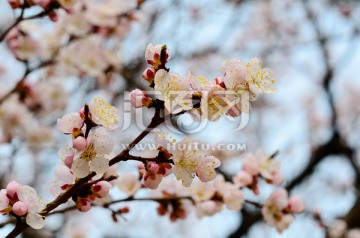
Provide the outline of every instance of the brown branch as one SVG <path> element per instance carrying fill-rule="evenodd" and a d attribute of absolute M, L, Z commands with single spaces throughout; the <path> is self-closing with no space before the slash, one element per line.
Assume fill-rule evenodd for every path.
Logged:
<path fill-rule="evenodd" d="M 20 23 L 23 21 L 28 20 L 40 18 L 46 16 L 51 12 L 54 10 L 51 8 L 50 8 L 32 16 L 28 17 L 23 17 L 25 11 L 25 7 L 22 7 L 21 11 L 20 16 L 16 18 L 15 22 L 12 24 L 6 29 L 1 33 L 0 38 L 0 43 L 5 39 L 8 33 Z"/>
<path fill-rule="evenodd" d="M 26 61 L 25 64 L 25 71 L 22 77 L 16 84 L 13 88 L 0 98 L 0 104 L 1 104 L 11 96 L 12 94 L 17 92 L 21 87 L 21 86 L 29 75 L 33 72 L 37 70 L 47 66 L 53 64 L 54 61 L 52 60 L 48 60 L 43 62 L 32 68 L 31 69 Z"/>
<path fill-rule="evenodd" d="M 129 155 L 129 151 L 146 136 L 156 127 L 158 126 L 170 117 L 161 117 L 160 114 L 163 108 L 163 104 L 159 100 L 157 106 L 155 109 L 155 114 L 149 125 L 146 130 L 145 130 L 129 144 L 129 147 L 110 160 L 109 164 L 110 166 L 123 160 L 123 159 L 127 160 Z M 44 210 L 39 214 L 45 217 L 53 210 L 62 204 L 66 203 L 78 190 L 78 189 L 93 177 L 95 176 L 95 172 L 93 172 L 84 178 L 80 179 L 69 189 L 65 192 L 61 194 L 55 199 L 51 202 L 47 204 Z M 24 221 L 18 220 L 15 227 L 6 237 L 10 238 L 15 237 L 20 234 L 29 227 Z M 179 115 L 178 113 L 174 116 Z"/>

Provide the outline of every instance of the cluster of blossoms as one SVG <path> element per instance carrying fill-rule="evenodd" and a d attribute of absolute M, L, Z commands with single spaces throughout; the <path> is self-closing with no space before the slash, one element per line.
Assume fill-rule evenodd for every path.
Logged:
<path fill-rule="evenodd" d="M 110 0 L 102 1 L 90 0 L 86 1 L 72 0 L 7 0 L 13 9 L 21 10 L 21 14 L 18 18 L 19 23 L 7 33 L 5 39 L 9 50 L 18 61 L 23 62 L 26 68 L 23 78 L 16 78 L 18 83 L 9 83 L 2 85 L 1 96 L 13 91 L 18 97 L 10 97 L 1 102 L 0 115 L 1 132 L 2 136 L 1 141 L 8 142 L 17 136 L 23 136 L 26 131 L 24 138 L 29 139 L 32 145 L 34 139 L 44 145 L 52 135 L 50 128 L 45 128 L 47 134 L 43 138 L 35 137 L 34 131 L 43 130 L 40 126 L 30 130 L 26 124 L 37 124 L 36 118 L 48 119 L 54 112 L 65 108 L 68 96 L 63 83 L 59 84 L 59 79 L 64 80 L 75 77 L 84 78 L 89 76 L 95 79 L 97 83 L 107 86 L 115 79 L 119 79 L 118 74 L 122 66 L 119 52 L 121 47 L 121 42 L 130 28 L 130 23 L 136 19 L 136 8 L 141 6 L 142 1 L 128 1 Z M 53 27 L 46 29 L 41 28 L 42 21 L 36 22 L 29 19 L 47 17 L 56 22 L 52 23 Z M 34 6 L 44 8 L 40 13 L 29 14 Z M 33 72 L 46 69 L 41 73 L 34 76 Z M 111 44 L 103 43 L 112 40 Z M 13 84 L 12 90 L 8 87 Z M 26 107 L 18 105 L 23 103 Z M 5 74 L 8 68 L 4 68 Z"/>
<path fill-rule="evenodd" d="M 262 213 L 265 220 L 269 225 L 275 227 L 277 231 L 281 232 L 289 226 L 293 222 L 294 218 L 292 213 L 302 213 L 304 210 L 304 205 L 300 198 L 296 196 L 287 197 L 289 196 L 286 190 L 281 188 L 274 191 L 265 202 L 265 203 L 262 209 Z"/>
<path fill-rule="evenodd" d="M 7 185 L 6 189 L 2 189 L 0 192 L 0 211 L 3 215 L 10 214 L 20 218 L 25 218 L 28 225 L 35 229 L 41 229 L 44 225 L 44 219 L 40 214 L 44 206 L 43 202 L 38 198 L 36 191 L 32 188 L 28 186 L 21 185 L 14 181 L 12 181 Z"/>
<path fill-rule="evenodd" d="M 112 200 L 109 194 L 110 189 L 116 185 L 129 198 L 125 201 L 136 200 L 135 196 L 140 189 L 150 189 L 155 193 L 160 193 L 160 197 L 151 199 L 159 203 L 157 210 L 159 215 L 169 215 L 171 221 L 186 218 L 190 208 L 200 217 L 210 216 L 221 211 L 225 207 L 230 210 L 240 210 L 247 201 L 242 189 L 251 189 L 256 195 L 260 193 L 258 185 L 259 178 L 264 179 L 268 184 L 280 185 L 283 179 L 281 174 L 279 161 L 259 151 L 256 155 L 249 154 L 245 156 L 242 170 L 232 179 L 225 180 L 223 176 L 216 173 L 221 164 L 219 159 L 200 150 L 189 137 L 179 141 L 157 130 L 155 134 L 157 154 L 153 159 L 130 155 L 131 148 L 122 152 L 110 160 L 115 145 L 108 132 L 117 128 L 120 112 L 117 108 L 108 104 L 100 97 L 96 97 L 77 112 L 68 113 L 57 120 L 57 129 L 71 137 L 71 145 L 64 146 L 57 152 L 62 160 L 55 173 L 55 182 L 51 188 L 52 194 L 56 196 L 69 192 L 74 185 L 78 185 L 77 190 L 72 193 L 71 197 L 79 211 L 85 212 L 90 210 L 92 203 L 102 203 L 108 207 Z M 258 60 L 254 59 L 246 64 L 239 58 L 224 62 L 224 76 L 217 78 L 212 82 L 202 77 L 196 77 L 190 74 L 185 79 L 176 73 L 170 72 L 166 65 L 170 56 L 167 46 L 149 44 L 144 57 L 149 65 L 142 77 L 149 82 L 151 88 L 157 90 L 153 99 L 137 88 L 130 95 L 133 107 L 155 107 L 156 111 L 152 122 L 163 122 L 167 115 L 188 112 L 196 113 L 211 121 L 217 120 L 222 115 L 238 116 L 243 112 L 249 113 L 249 100 L 254 100 L 259 93 L 275 93 L 274 80 L 271 69 L 263 69 Z M 42 228 L 44 220 L 41 214 L 43 206 L 34 207 L 34 202 L 40 204 L 35 191 L 29 187 L 10 183 L 6 191 L 2 190 L 1 197 L 2 213 L 18 216 L 26 216 L 27 223 L 35 228 Z M 304 206 L 298 197 L 288 197 L 286 190 L 280 189 L 272 193 L 264 205 L 258 204 L 266 221 L 280 232 L 288 226 L 294 218 L 291 214 L 303 212 Z M 113 165 L 122 160 L 139 160 L 138 175 L 129 172 L 118 176 L 117 168 Z M 125 207 L 117 211 L 112 210 L 112 218 L 117 221 L 116 215 L 129 212 L 129 208 Z M 81 70 L 90 71 L 96 68 L 97 62 L 89 62 L 88 67 Z M 30 95 L 31 89 L 23 89 Z M 29 107 L 31 97 L 27 97 Z M 176 179 L 171 180 L 172 174 Z M 76 184 L 81 180 L 82 184 Z"/>
<path fill-rule="evenodd" d="M 57 120 L 57 128 L 64 133 L 72 135 L 72 147 L 66 146 L 59 150 L 59 154 L 64 160 L 64 164 L 69 167 L 76 177 L 81 178 L 86 177 L 90 172 L 94 172 L 98 174 L 102 174 L 106 172 L 109 167 L 109 161 L 108 156 L 113 150 L 114 144 L 106 129 L 112 130 L 118 126 L 118 120 L 120 113 L 117 108 L 105 103 L 103 99 L 99 97 L 96 97 L 79 112 L 70 113 Z M 96 127 L 97 126 L 102 126 L 91 133 L 89 133 L 91 128 Z"/>
<path fill-rule="evenodd" d="M 116 175 L 105 174 L 109 169 L 109 155 L 113 150 L 114 144 L 107 130 L 114 130 L 118 125 L 118 120 L 120 113 L 118 109 L 110 105 L 105 103 L 104 98 L 96 97 L 87 105 L 78 112 L 69 113 L 58 119 L 57 124 L 57 128 L 64 133 L 72 136 L 72 146 L 65 146 L 59 150 L 58 154 L 63 159 L 63 164 L 57 169 L 55 183 L 52 189 L 53 194 L 56 195 L 70 188 L 75 182 L 77 178 L 84 178 L 94 171 L 100 179 L 88 182 L 78 191 L 77 195 L 72 197 L 79 210 L 85 212 L 91 208 L 91 202 L 98 198 L 104 198 L 108 196 L 109 191 L 112 186 L 109 181 L 115 179 Z M 91 132 L 91 129 L 100 125 L 100 127 Z"/>
<path fill-rule="evenodd" d="M 144 179 L 144 185 L 152 189 L 156 189 L 163 178 L 173 172 L 175 176 L 185 187 L 189 187 L 196 175 L 202 182 L 207 182 L 213 180 L 216 176 L 215 169 L 220 166 L 220 162 L 218 158 L 210 155 L 206 155 L 203 151 L 193 148 L 193 142 L 188 138 L 176 143 L 176 140 L 170 141 L 165 133 L 155 133 L 155 140 L 158 144 L 159 158 L 163 159 L 164 162 L 157 163 L 152 161 L 145 164 L 139 164 L 139 171 Z M 172 166 L 167 160 L 171 158 L 174 164 L 174 169 Z"/>
<path fill-rule="evenodd" d="M 170 53 L 165 45 L 155 45 L 149 44 L 146 49 L 145 58 L 150 67 L 146 69 L 142 76 L 155 90 L 155 95 L 157 99 L 164 101 L 166 112 L 174 114 L 185 111 L 200 115 L 202 119 L 207 119 L 211 121 L 216 121 L 223 114 L 234 117 L 238 116 L 243 112 L 248 113 L 250 109 L 249 101 L 255 100 L 259 94 L 264 93 L 270 94 L 276 92 L 274 74 L 269 68 L 263 68 L 259 60 L 255 58 L 245 64 L 241 59 L 233 59 L 224 62 L 223 66 L 224 76 L 218 77 L 212 81 L 202 77 L 198 77 L 189 73 L 188 77 L 183 77 L 177 73 L 169 72 L 165 65 L 170 57 Z M 151 100 L 142 90 L 136 89 L 130 93 L 132 104 L 136 107 L 147 107 L 151 106 Z"/>
<path fill-rule="evenodd" d="M 267 183 L 275 185 L 279 185 L 283 182 L 283 178 L 280 171 L 280 161 L 275 159 L 275 155 L 271 156 L 267 155 L 264 151 L 260 150 L 254 155 L 250 153 L 246 154 L 243 159 L 243 169 L 238 172 L 233 178 L 234 183 L 241 187 L 247 187 L 251 189 L 255 194 L 259 194 L 259 190 L 258 185 L 259 178 L 263 178 Z"/>

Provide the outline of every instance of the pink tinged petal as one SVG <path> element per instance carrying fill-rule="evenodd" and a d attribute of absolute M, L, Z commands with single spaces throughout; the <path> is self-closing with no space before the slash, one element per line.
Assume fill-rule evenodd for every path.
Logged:
<path fill-rule="evenodd" d="M 56 197 L 63 192 L 64 192 L 61 188 L 59 184 L 52 184 L 49 189 L 50 194 L 54 197 Z"/>
<path fill-rule="evenodd" d="M 239 210 L 242 208 L 244 201 L 244 196 L 241 190 L 239 190 L 235 188 L 230 188 L 224 195 L 224 201 L 226 205 L 229 210 Z"/>
<path fill-rule="evenodd" d="M 74 113 L 67 114 L 65 115 L 61 118 L 57 119 L 57 129 L 61 131 L 66 134 L 70 134 L 75 130 L 73 129 L 78 129 L 82 128 L 84 122 L 79 113 L 74 112 Z"/>
<path fill-rule="evenodd" d="M 1 189 L 0 194 L 0 211 L 4 210 L 4 209 L 8 208 L 9 204 L 9 200 L 7 196 L 6 191 L 5 189 Z"/>
<path fill-rule="evenodd" d="M 281 232 L 288 228 L 290 224 L 294 221 L 294 217 L 291 214 L 287 214 L 282 217 L 281 221 L 276 224 L 276 230 L 281 233 L 283 233 Z"/>
<path fill-rule="evenodd" d="M 117 128 L 118 126 L 118 121 L 120 114 L 120 110 L 115 107 L 105 103 L 105 101 L 100 97 L 95 97 L 89 104 L 89 110 L 91 114 L 91 118 L 93 122 L 99 125 L 101 125 L 111 130 Z"/>
<path fill-rule="evenodd" d="M 303 212 L 305 207 L 303 201 L 299 198 L 301 197 L 295 196 L 293 196 L 289 198 L 289 204 L 291 211 L 291 212 L 295 213 L 299 213 Z"/>
<path fill-rule="evenodd" d="M 12 198 L 14 198 L 14 196 L 18 191 L 20 189 L 20 185 L 17 182 L 13 181 L 11 182 L 7 185 L 6 190 L 7 195 L 8 195 Z"/>
<path fill-rule="evenodd" d="M 159 165 L 155 162 L 149 162 L 147 165 L 147 169 L 151 172 L 153 173 L 157 173 L 159 169 Z"/>
<path fill-rule="evenodd" d="M 216 175 L 215 168 L 219 167 L 221 164 L 220 160 L 214 156 L 205 156 L 203 160 L 201 161 L 196 170 L 196 173 L 199 178 L 202 182 L 208 182 L 214 179 L 215 179 Z"/>
<path fill-rule="evenodd" d="M 284 179 L 281 173 L 279 172 L 275 172 L 272 177 L 271 184 L 277 185 L 281 185 L 283 183 Z"/>
<path fill-rule="evenodd" d="M 34 188 L 33 188 L 29 186 L 25 185 L 26 186 L 20 186 L 19 190 L 18 191 L 18 196 L 19 200 L 25 202 L 29 204 L 29 205 L 37 202 L 38 200 L 37 194 Z"/>
<path fill-rule="evenodd" d="M 92 189 L 94 193 L 97 197 L 102 198 L 106 197 L 108 195 L 110 190 L 112 186 L 109 182 L 105 181 L 100 181 L 93 185 Z"/>
<path fill-rule="evenodd" d="M 102 127 L 98 129 L 93 133 L 91 134 L 90 135 L 88 139 L 88 144 L 91 145 L 91 143 L 94 147 L 94 150 L 97 154 L 101 155 L 108 154 L 112 152 L 114 146 L 114 142 L 113 141 L 109 135 L 107 130 L 104 128 Z"/>
<path fill-rule="evenodd" d="M 85 177 L 89 174 L 90 170 L 89 162 L 83 159 L 77 158 L 73 163 L 71 169 L 73 173 L 76 177 L 81 178 Z"/>
<path fill-rule="evenodd" d="M 151 189 L 155 189 L 158 188 L 159 185 L 162 180 L 162 176 L 160 175 L 155 174 L 154 176 L 150 176 L 146 179 L 144 181 L 145 186 Z"/>
<path fill-rule="evenodd" d="M 130 96 L 132 106 L 133 106 L 136 108 L 140 108 L 145 106 L 149 106 L 151 104 L 152 100 L 148 97 L 146 95 L 143 91 L 139 89 L 134 89 L 136 90 L 131 91 L 129 96 Z"/>
<path fill-rule="evenodd" d="M 64 159 L 69 156 L 74 156 L 75 152 L 75 149 L 72 148 L 66 145 L 67 146 L 62 147 L 58 152 L 58 155 L 63 159 Z"/>
<path fill-rule="evenodd" d="M 77 207 L 79 211 L 84 212 L 86 212 L 90 210 L 91 209 L 91 205 L 90 201 L 89 201 L 85 199 L 79 199 L 76 204 Z"/>
<path fill-rule="evenodd" d="M 71 184 L 75 182 L 75 178 L 77 178 L 73 175 L 68 167 L 63 165 L 61 165 L 56 169 L 55 173 L 56 181 L 62 184 Z"/>
<path fill-rule="evenodd" d="M 156 70 L 153 68 L 147 68 L 142 74 L 143 79 L 144 79 L 150 83 L 152 82 L 155 76 Z"/>
<path fill-rule="evenodd" d="M 77 151 L 81 151 L 85 149 L 87 144 L 87 142 L 85 138 L 81 136 L 78 136 L 78 137 L 72 140 L 73 146 L 73 148 L 77 150 Z"/>
<path fill-rule="evenodd" d="M 288 194 L 286 190 L 282 188 L 279 188 L 272 193 L 269 198 L 270 199 L 272 200 L 279 210 L 281 210 L 285 209 L 288 205 L 289 201 L 288 200 Z"/>
<path fill-rule="evenodd" d="M 174 172 L 175 175 L 177 179 L 181 181 L 183 186 L 186 187 L 190 187 L 191 184 L 193 180 L 194 176 L 191 174 L 182 169 L 175 167 Z"/>
<path fill-rule="evenodd" d="M 90 163 L 90 170 L 97 173 L 98 174 L 102 174 L 106 172 L 108 170 L 109 166 L 109 160 L 103 157 L 95 157 Z"/>
<path fill-rule="evenodd" d="M 64 161 L 64 164 L 69 168 L 71 168 L 74 160 L 74 155 L 70 156 L 67 156 Z"/>
<path fill-rule="evenodd" d="M 42 216 L 38 215 L 40 214 L 29 213 L 26 217 L 26 223 L 34 229 L 42 229 L 44 227 L 45 221 Z"/>
<path fill-rule="evenodd" d="M 257 157 L 251 154 L 248 154 L 244 157 L 243 162 L 243 169 L 248 172 L 254 176 L 256 176 L 258 175 L 260 171 L 260 166 Z"/>
<path fill-rule="evenodd" d="M 233 177 L 233 180 L 234 184 L 238 186 L 239 188 L 248 186 L 249 185 L 253 183 L 253 176 L 249 173 L 243 170 L 240 170 L 237 175 Z"/>
<path fill-rule="evenodd" d="M 13 206 L 13 210 L 12 210 L 16 215 L 21 216 L 25 215 L 27 213 L 28 209 L 28 208 L 27 204 L 21 201 L 16 202 Z"/>
<path fill-rule="evenodd" d="M 126 194 L 130 196 L 133 195 L 140 189 L 141 185 L 139 179 L 138 181 L 138 177 L 133 174 L 129 172 L 127 172 L 120 177 L 118 184 L 119 189 Z"/>

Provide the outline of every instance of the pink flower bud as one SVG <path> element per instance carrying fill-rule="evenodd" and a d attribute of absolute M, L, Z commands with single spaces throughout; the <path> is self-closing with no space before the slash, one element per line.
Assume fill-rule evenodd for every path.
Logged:
<path fill-rule="evenodd" d="M 11 198 L 16 200 L 18 199 L 17 197 L 17 193 L 20 188 L 20 186 L 17 182 L 13 181 L 11 182 L 7 185 L 6 190 L 7 195 L 11 197 Z"/>
<path fill-rule="evenodd" d="M 249 173 L 243 170 L 240 170 L 237 175 L 233 177 L 233 183 L 239 187 L 245 187 L 253 183 L 253 176 Z"/>
<path fill-rule="evenodd" d="M 90 201 L 89 201 L 86 199 L 78 197 L 76 204 L 77 207 L 79 211 L 84 212 L 86 212 L 90 210 L 91 209 L 91 205 Z"/>
<path fill-rule="evenodd" d="M 295 213 L 299 213 L 303 212 L 305 207 L 304 204 L 300 198 L 301 197 L 295 196 L 293 196 L 289 198 L 289 206 L 291 210 L 291 212 Z"/>
<path fill-rule="evenodd" d="M 130 212 L 130 208 L 127 206 L 124 207 L 120 209 L 119 210 L 120 213 L 125 214 Z"/>
<path fill-rule="evenodd" d="M 272 193 L 269 198 L 273 200 L 274 202 L 274 206 L 275 204 L 277 208 L 281 210 L 286 208 L 288 206 L 289 202 L 288 197 L 288 193 L 285 189 L 281 188 L 279 188 Z"/>
<path fill-rule="evenodd" d="M 149 68 L 145 69 L 145 70 L 142 74 L 143 79 L 144 79 L 150 83 L 152 83 L 154 79 L 156 71 L 155 69 L 151 67 L 152 68 Z"/>
<path fill-rule="evenodd" d="M 13 209 L 12 210 L 16 215 L 21 216 L 25 215 L 27 213 L 28 209 L 28 208 L 27 204 L 21 201 L 16 202 L 13 206 Z"/>
<path fill-rule="evenodd" d="M 154 173 L 158 172 L 159 168 L 159 165 L 155 162 L 149 162 L 147 165 L 148 170 L 153 173 Z"/>
<path fill-rule="evenodd" d="M 283 178 L 282 174 L 278 171 L 274 173 L 271 181 L 270 182 L 270 183 L 275 185 L 279 185 L 283 182 Z"/>
<path fill-rule="evenodd" d="M 138 108 L 146 106 L 148 107 L 149 106 L 152 104 L 152 99 L 146 96 L 146 95 L 142 90 L 136 89 L 130 92 L 130 94 L 131 104 L 136 108 Z"/>
<path fill-rule="evenodd" d="M 92 190 L 95 195 L 96 196 L 100 198 L 104 198 L 105 197 L 109 194 L 109 190 L 110 190 L 112 186 L 109 182 L 105 181 L 100 181 L 93 185 Z"/>
<path fill-rule="evenodd" d="M 64 164 L 69 168 L 73 167 L 72 166 L 72 164 L 74 160 L 74 155 L 69 155 L 71 156 L 67 156 L 64 161 Z"/>
<path fill-rule="evenodd" d="M 81 151 L 85 149 L 87 144 L 87 142 L 85 138 L 81 136 L 80 136 L 76 137 L 76 138 L 72 140 L 73 144 L 73 148 L 79 151 Z"/>

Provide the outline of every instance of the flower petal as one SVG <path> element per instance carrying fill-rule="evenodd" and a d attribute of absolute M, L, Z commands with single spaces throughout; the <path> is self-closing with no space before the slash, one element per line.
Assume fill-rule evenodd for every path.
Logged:
<path fill-rule="evenodd" d="M 33 213 L 29 213 L 26 217 L 26 223 L 30 226 L 35 229 L 40 229 L 44 227 L 45 221 L 42 216 Z"/>
<path fill-rule="evenodd" d="M 109 166 L 109 160 L 103 157 L 95 157 L 90 163 L 90 169 L 98 174 L 102 174 L 106 172 L 108 170 Z"/>
<path fill-rule="evenodd" d="M 89 164 L 89 162 L 83 159 L 77 158 L 73 163 L 71 169 L 75 176 L 81 178 L 86 177 L 89 173 L 90 169 Z"/>
<path fill-rule="evenodd" d="M 114 146 L 114 142 L 113 141 L 109 135 L 107 130 L 104 128 L 102 127 L 94 131 L 94 133 L 90 134 L 89 139 L 89 144 L 91 144 L 94 146 L 94 150 L 97 154 L 101 155 L 108 154 L 112 152 Z"/>

